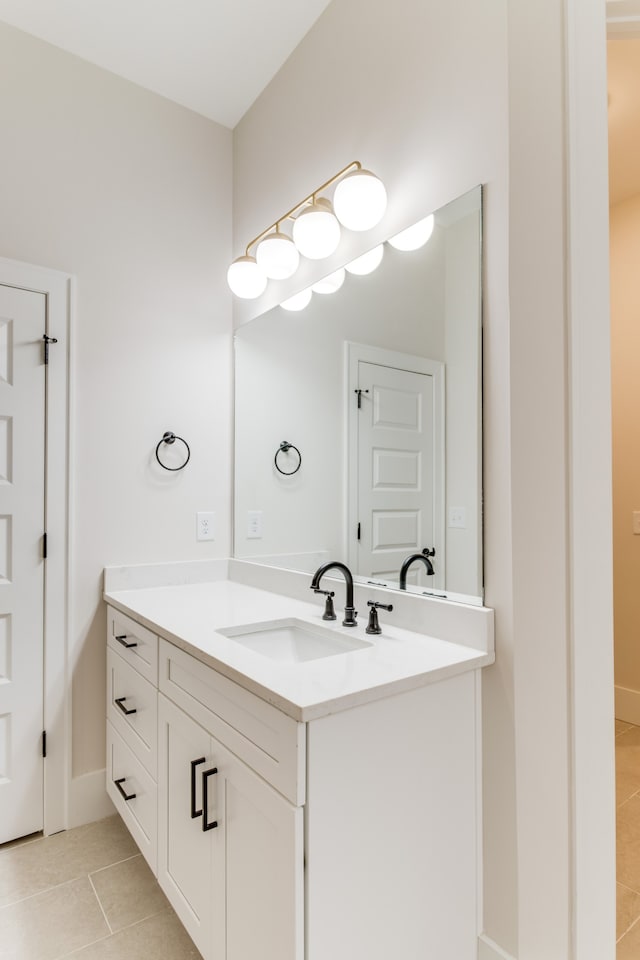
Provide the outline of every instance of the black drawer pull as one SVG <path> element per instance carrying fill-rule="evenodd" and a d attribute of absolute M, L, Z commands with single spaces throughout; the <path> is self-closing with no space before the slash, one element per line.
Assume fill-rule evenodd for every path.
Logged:
<path fill-rule="evenodd" d="M 208 778 L 219 772 L 216 766 L 210 770 L 203 773 L 202 776 L 202 789 L 203 801 L 202 828 L 203 832 L 216 828 L 218 825 L 217 819 L 208 823 L 207 817 L 208 805 Z"/>
<path fill-rule="evenodd" d="M 191 761 L 191 790 L 190 788 L 191 808 L 190 813 L 192 820 L 203 815 L 203 809 L 197 810 L 196 807 L 196 800 L 195 796 L 196 788 L 196 767 L 206 761 L 206 757 L 202 757 Z"/>
<path fill-rule="evenodd" d="M 115 637 L 116 641 L 117 641 L 126 648 L 129 649 L 138 646 L 137 642 L 133 642 L 127 643 L 127 635 L 120 635 Z"/>
<path fill-rule="evenodd" d="M 116 698 L 114 702 L 123 713 L 123 714 L 128 715 L 135 714 L 138 710 L 135 708 L 128 709 L 123 705 L 127 698 L 125 696 L 120 698 Z"/>
<path fill-rule="evenodd" d="M 136 794 L 127 794 L 125 790 L 121 785 L 125 782 L 126 778 L 121 778 L 113 782 L 125 801 L 129 801 L 136 798 Z"/>

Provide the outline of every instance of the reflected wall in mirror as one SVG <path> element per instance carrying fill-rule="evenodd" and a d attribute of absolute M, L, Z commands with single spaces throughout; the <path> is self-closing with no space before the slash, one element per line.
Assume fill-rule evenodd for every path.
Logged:
<path fill-rule="evenodd" d="M 291 313 L 278 306 L 237 330 L 235 338 L 236 387 L 234 552 L 237 558 L 310 573 L 328 559 L 346 561 L 358 580 L 399 590 L 403 565 L 408 558 L 430 550 L 427 560 L 416 558 L 406 568 L 406 590 L 477 603 L 482 602 L 481 381 L 481 191 L 480 186 L 437 211 L 431 239 L 418 250 L 402 251 L 385 242 L 382 261 L 374 273 L 362 276 L 347 273 L 341 289 L 329 295 L 315 293 L 306 309 Z"/>

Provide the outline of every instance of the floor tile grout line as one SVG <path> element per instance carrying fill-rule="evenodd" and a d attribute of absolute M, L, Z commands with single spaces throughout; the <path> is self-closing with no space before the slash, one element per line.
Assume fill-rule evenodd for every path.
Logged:
<path fill-rule="evenodd" d="M 105 936 L 101 937 L 73 950 L 71 953 L 66 953 L 53 958 L 53 960 L 66 960 L 95 945 L 111 938 L 114 934 L 108 934 Z"/>
<path fill-rule="evenodd" d="M 0 912 L 27 901 L 69 885 L 82 879 L 86 875 L 81 874 L 58 884 L 53 884 L 45 888 L 34 893 L 11 902 L 4 905 L 0 906 Z"/>
<path fill-rule="evenodd" d="M 635 919 L 619 938 L 617 938 L 616 943 L 620 942 L 624 936 L 625 936 L 637 925 L 640 920 L 640 912 Z"/>
<path fill-rule="evenodd" d="M 54 958 L 54 960 L 69 960 L 84 950 L 93 945 L 113 938 L 123 931 L 129 931 L 140 924 L 162 913 L 162 910 L 157 913 L 138 920 L 128 926 L 106 936 L 98 939 L 90 943 L 76 949 L 70 953 L 67 953 L 58 957 Z"/>
<path fill-rule="evenodd" d="M 87 876 L 97 902 L 105 920 L 110 936 L 114 932 L 108 919 L 105 911 L 90 874 L 87 875 Z"/>
<path fill-rule="evenodd" d="M 59 883 L 51 884 L 36 892 L 25 896 L 20 897 L 5 904 L 0 904 L 0 911 L 14 905 L 51 891 L 80 879 L 85 875 L 89 877 L 106 870 L 142 856 L 142 854 L 133 854 L 132 856 L 119 860 L 86 874 L 80 873 L 73 877 Z"/>
<path fill-rule="evenodd" d="M 107 865 L 91 872 L 88 876 L 93 876 L 104 871 L 120 865 L 143 856 L 141 853 L 136 853 L 131 856 Z"/>

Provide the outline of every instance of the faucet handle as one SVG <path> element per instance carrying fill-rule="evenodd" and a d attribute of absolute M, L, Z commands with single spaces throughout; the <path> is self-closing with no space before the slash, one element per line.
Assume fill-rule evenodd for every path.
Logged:
<path fill-rule="evenodd" d="M 318 588 L 314 588 L 314 593 L 323 595 L 326 597 L 324 614 L 323 613 L 322 619 L 328 621 L 336 620 L 336 616 L 333 602 L 333 598 L 335 594 L 333 591 L 325 591 Z"/>
<path fill-rule="evenodd" d="M 369 634 L 379 635 L 382 631 L 379 622 L 377 610 L 382 609 L 390 612 L 394 609 L 392 604 L 385 605 L 379 602 L 371 601 L 367 601 L 368 606 L 371 608 L 369 612 L 369 620 L 365 632 Z"/>

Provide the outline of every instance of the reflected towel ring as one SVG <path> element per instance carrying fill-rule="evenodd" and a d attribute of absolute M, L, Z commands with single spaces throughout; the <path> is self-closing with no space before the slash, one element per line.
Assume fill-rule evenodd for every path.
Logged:
<path fill-rule="evenodd" d="M 190 448 L 186 441 L 183 438 L 176 436 L 171 430 L 164 433 L 162 438 L 156 446 L 155 455 L 157 460 L 161 467 L 167 471 L 176 472 L 182 470 L 190 460 Z M 186 458 L 182 464 L 176 467 L 167 466 L 160 458 L 159 453 L 160 448 L 163 443 L 171 445 L 177 440 L 180 441 L 186 449 Z"/>
<path fill-rule="evenodd" d="M 282 474 L 286 476 L 291 476 L 299 471 L 301 464 L 301 454 L 297 447 L 287 441 L 283 441 L 276 452 L 274 459 L 274 463 L 277 470 Z M 294 450 L 298 457 L 298 462 L 294 469 L 290 471 L 282 470 L 278 463 L 278 458 L 281 453 L 287 453 L 291 450 Z"/>

